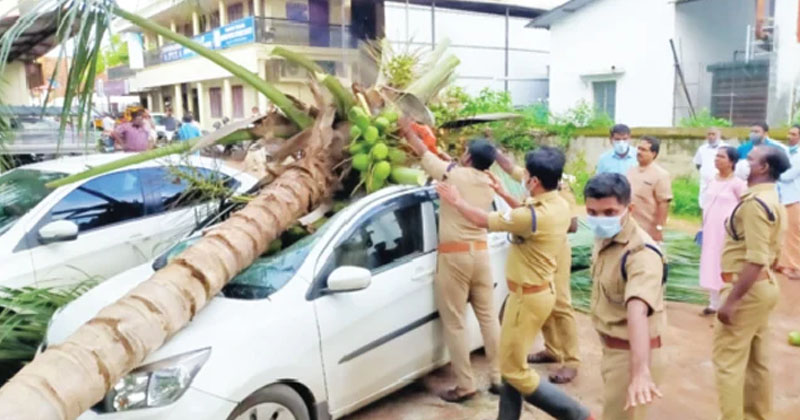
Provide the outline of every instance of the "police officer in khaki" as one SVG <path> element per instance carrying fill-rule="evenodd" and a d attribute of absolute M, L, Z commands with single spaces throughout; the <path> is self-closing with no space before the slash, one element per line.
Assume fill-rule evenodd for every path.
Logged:
<path fill-rule="evenodd" d="M 577 376 L 577 370 L 580 364 L 576 321 L 571 301 L 571 247 L 569 241 L 565 236 L 565 244 L 559 248 L 560 252 L 556 258 L 557 264 L 554 280 L 556 298 L 556 302 L 551 314 L 542 327 L 542 333 L 545 344 L 545 350 L 528 356 L 528 363 L 559 363 L 560 367 L 548 377 L 551 382 L 561 384 L 569 382 Z M 559 185 L 559 194 L 568 203 L 572 217 L 569 225 L 568 233 L 575 233 L 578 227 L 577 212 L 577 203 L 569 185 L 563 179 Z M 498 153 L 497 164 L 518 181 L 523 181 L 525 169 L 516 165 L 504 154 Z M 514 197 L 507 195 L 503 197 L 513 209 L 520 205 Z M 497 188 L 498 193 L 504 193 L 501 188 Z M 500 186 L 499 182 L 495 180 L 495 186 Z"/>
<path fill-rule="evenodd" d="M 474 396 L 477 392 L 473 373 L 470 364 L 470 355 L 465 328 L 465 314 L 467 302 L 471 304 L 478 320 L 484 341 L 485 351 L 490 367 L 491 384 L 490 391 L 499 393 L 500 375 L 498 360 L 499 338 L 499 324 L 494 305 L 493 286 L 487 243 L 487 233 L 485 227 L 479 227 L 470 222 L 448 203 L 442 201 L 440 210 L 437 273 L 435 285 L 437 305 L 444 327 L 444 338 L 450 354 L 452 367 L 456 376 L 457 386 L 442 393 L 440 397 L 449 402 L 462 402 Z M 489 177 L 484 171 L 494 163 L 496 151 L 492 144 L 483 139 L 473 140 L 460 160 L 461 165 L 443 160 L 428 150 L 422 141 L 409 127 L 410 121 L 404 118 L 400 123 L 408 143 L 417 155 L 421 156 L 421 165 L 432 178 L 440 181 L 445 179 L 461 193 L 470 204 L 485 211 L 490 210 L 494 196 Z"/>
<path fill-rule="evenodd" d="M 526 167 L 528 174 L 525 184 L 532 197 L 530 205 L 519 207 L 504 214 L 497 212 L 487 213 L 485 209 L 470 204 L 455 185 L 445 182 L 437 186 L 441 200 L 453 207 L 476 226 L 494 231 L 504 231 L 512 234 L 512 243 L 507 262 L 506 272 L 509 295 L 501 328 L 500 349 L 500 369 L 504 383 L 500 395 L 498 420 L 516 420 L 520 418 L 523 399 L 558 419 L 569 420 L 583 420 L 591 418 L 589 411 L 549 382 L 541 380 L 537 373 L 529 367 L 526 359 L 535 338 L 552 310 L 556 300 L 553 285 L 557 256 L 564 245 L 570 218 L 568 205 L 559 195 L 557 188 L 562 175 L 565 159 L 563 153 L 554 148 L 542 147 L 526 155 Z"/>
<path fill-rule="evenodd" d="M 722 418 L 726 420 L 763 420 L 771 418 L 772 404 L 772 387 L 768 363 L 769 317 L 777 302 L 779 291 L 773 268 L 777 261 L 787 223 L 785 209 L 780 203 L 775 184 L 781 173 L 791 167 L 788 158 L 782 150 L 768 146 L 758 146 L 749 153 L 747 159 L 749 164 L 748 189 L 725 223 L 727 234 L 722 256 L 722 277 L 725 284 L 720 293 L 724 302 L 719 310 L 714 327 L 712 354 Z"/>
<path fill-rule="evenodd" d="M 661 336 L 666 326 L 664 297 L 665 261 L 654 240 L 640 227 L 631 215 L 631 187 L 624 176 L 616 173 L 603 173 L 590 179 L 584 189 L 588 223 L 596 237 L 592 258 L 591 276 L 593 281 L 591 311 L 592 321 L 600 337 L 602 345 L 601 373 L 604 384 L 604 402 L 602 418 L 610 420 L 646 420 L 646 406 L 661 394 L 656 384 L 662 373 L 661 351 L 662 343 Z"/>

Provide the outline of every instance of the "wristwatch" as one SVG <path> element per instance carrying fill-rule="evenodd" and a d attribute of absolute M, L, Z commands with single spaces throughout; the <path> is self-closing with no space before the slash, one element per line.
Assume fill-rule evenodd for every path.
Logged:
<path fill-rule="evenodd" d="M 663 231 L 663 226 L 661 225 L 656 225 L 655 228 L 658 231 Z"/>

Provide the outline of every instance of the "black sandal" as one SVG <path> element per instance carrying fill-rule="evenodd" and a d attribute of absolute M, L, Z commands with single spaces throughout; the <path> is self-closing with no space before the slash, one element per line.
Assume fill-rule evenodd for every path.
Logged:
<path fill-rule="evenodd" d="M 474 397 L 477 393 L 477 391 L 473 391 L 469 393 L 463 394 L 459 394 L 459 388 L 457 387 L 448 390 L 438 395 L 443 400 L 447 402 L 454 403 L 461 403 L 470 399 Z"/>

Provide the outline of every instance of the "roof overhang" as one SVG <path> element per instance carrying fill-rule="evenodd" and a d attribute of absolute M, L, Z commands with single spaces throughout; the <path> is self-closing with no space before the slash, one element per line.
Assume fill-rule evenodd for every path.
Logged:
<path fill-rule="evenodd" d="M 407 4 L 431 6 L 435 4 L 435 7 L 500 15 L 508 15 L 514 17 L 531 18 L 535 18 L 545 13 L 547 9 L 523 5 L 529 1 L 497 0 L 494 1 L 490 0 L 408 0 Z M 386 0 L 395 3 L 406 3 L 406 0 Z"/>
<path fill-rule="evenodd" d="M 54 48 L 57 44 L 57 40 L 56 33 L 58 29 L 58 19 L 57 15 L 58 11 L 52 11 L 44 14 L 35 20 L 32 25 L 23 32 L 14 43 L 9 53 L 8 58 L 9 62 L 16 60 L 27 61 L 32 61 L 44 55 Z M 0 37 L 13 26 L 19 18 L 19 16 L 11 16 L 0 19 Z"/>
<path fill-rule="evenodd" d="M 535 18 L 525 26 L 531 28 L 539 28 L 550 29 L 551 25 L 565 18 L 570 16 L 582 8 L 598 0 L 571 0 L 555 8 L 550 11 Z"/>

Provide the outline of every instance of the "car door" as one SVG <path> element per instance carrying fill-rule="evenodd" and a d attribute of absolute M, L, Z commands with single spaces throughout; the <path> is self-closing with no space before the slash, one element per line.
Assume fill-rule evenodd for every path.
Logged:
<path fill-rule="evenodd" d="M 336 418 L 412 380 L 432 367 L 436 358 L 433 354 L 439 333 L 433 322 L 437 317 L 432 286 L 435 270 L 435 244 L 427 233 L 434 229 L 433 212 L 427 193 L 420 193 L 393 198 L 364 210 L 339 232 L 320 259 L 314 286 L 310 294 L 314 302 L 319 328 L 330 411 Z M 356 266 L 369 269 L 372 274 L 371 284 L 364 290 L 346 293 L 324 294 L 326 278 L 337 267 Z"/>
<path fill-rule="evenodd" d="M 141 225 L 146 233 L 137 245 L 142 252 L 150 258 L 158 256 L 187 235 L 218 208 L 220 200 L 213 194 L 224 194 L 223 189 L 235 190 L 239 182 L 222 173 L 205 168 L 182 166 L 167 167 L 159 166 L 139 169 L 142 178 L 147 204 L 146 208 L 147 218 Z M 219 189 L 215 191 L 206 191 L 201 188 Z M 205 187 L 199 188 L 195 186 L 202 183 Z"/>
<path fill-rule="evenodd" d="M 103 280 L 128 268 L 142 264 L 150 258 L 137 247 L 137 241 L 145 234 L 139 223 L 145 215 L 144 193 L 138 170 L 132 169 L 101 176 L 90 180 L 74 189 L 55 204 L 29 231 L 33 237 L 27 241 L 31 249 L 31 258 L 35 269 L 37 284 L 41 287 L 65 285 L 88 279 Z M 68 220 L 78 225 L 79 231 L 77 239 L 47 244 L 40 244 L 34 236 L 41 227 L 55 220 Z"/>

